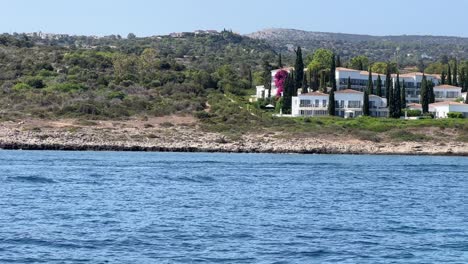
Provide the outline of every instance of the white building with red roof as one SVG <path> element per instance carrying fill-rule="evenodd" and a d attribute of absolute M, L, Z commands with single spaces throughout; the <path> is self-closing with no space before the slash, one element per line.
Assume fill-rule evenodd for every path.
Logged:
<path fill-rule="evenodd" d="M 312 117 L 317 116 L 328 116 L 328 109 L 329 95 L 321 92 L 309 92 L 311 93 L 301 94 L 292 98 L 292 116 L 296 117 L 303 116 L 308 116 Z M 362 92 L 350 89 L 335 91 L 335 105 L 336 111 L 335 115 L 342 117 L 349 118 L 361 116 L 363 112 L 364 93 Z M 369 98 L 369 104 L 371 116 L 378 117 L 387 117 L 388 115 L 387 103 L 385 98 L 379 97 L 372 94 Z"/>

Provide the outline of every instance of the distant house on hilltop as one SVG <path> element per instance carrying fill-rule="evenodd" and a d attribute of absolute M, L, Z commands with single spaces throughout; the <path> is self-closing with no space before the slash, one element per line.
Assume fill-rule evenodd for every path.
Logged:
<path fill-rule="evenodd" d="M 197 35 L 216 35 L 221 34 L 218 31 L 214 30 L 198 30 L 194 31 L 194 34 Z"/>

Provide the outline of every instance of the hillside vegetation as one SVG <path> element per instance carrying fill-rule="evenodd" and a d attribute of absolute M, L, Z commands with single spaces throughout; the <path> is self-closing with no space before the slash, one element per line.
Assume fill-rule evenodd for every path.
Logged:
<path fill-rule="evenodd" d="M 191 113 L 205 109 L 207 93 L 226 91 L 238 94 L 245 94 L 254 84 L 254 72 L 259 70 L 263 60 L 273 60 L 276 55 L 272 49 L 262 41 L 252 39 L 226 31 L 217 34 L 187 34 L 176 38 L 168 36 L 140 38 L 131 35 L 125 39 L 118 36 L 111 36 L 102 38 L 56 35 L 45 38 L 35 35 L 18 34 L 10 35 L 6 34 L 0 35 L 0 110 L 3 118 L 29 116 L 45 118 L 86 116 L 88 118 L 122 118 L 135 115 L 158 116 L 181 113 Z"/>
<path fill-rule="evenodd" d="M 312 52 L 319 48 L 323 48 L 333 50 L 345 60 L 362 55 L 367 56 L 372 61 L 385 61 L 396 58 L 396 52 L 399 48 L 399 61 L 401 65 L 416 65 L 422 62 L 432 62 L 443 59 L 443 57 L 452 57 L 460 59 L 468 59 L 468 38 L 439 36 L 412 36 L 408 35 L 398 36 L 377 36 L 350 34 L 317 32 L 313 32 L 291 29 L 268 29 L 256 32 L 246 35 L 252 38 L 264 40 L 272 46 L 279 52 L 286 52 L 291 51 L 294 47 L 299 46 L 303 47 L 307 51 Z"/>

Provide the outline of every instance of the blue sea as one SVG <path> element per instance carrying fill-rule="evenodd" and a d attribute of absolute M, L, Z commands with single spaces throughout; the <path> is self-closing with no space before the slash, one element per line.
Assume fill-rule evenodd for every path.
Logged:
<path fill-rule="evenodd" d="M 468 263 L 468 157 L 314 155 L 220 154 L 186 153 L 99 152 L 8 151 L 0 151 L 0 263 Z"/>

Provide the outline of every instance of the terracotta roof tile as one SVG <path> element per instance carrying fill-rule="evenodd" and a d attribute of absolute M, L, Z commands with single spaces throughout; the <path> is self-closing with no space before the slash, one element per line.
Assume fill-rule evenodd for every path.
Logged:
<path fill-rule="evenodd" d="M 443 84 L 445 85 L 439 85 L 434 87 L 434 89 L 461 89 L 461 87 L 459 87 L 451 85 Z"/>
<path fill-rule="evenodd" d="M 341 67 L 337 67 L 336 70 L 341 71 L 348 71 L 359 72 L 359 70 L 357 70 Z"/>
<path fill-rule="evenodd" d="M 439 102 L 430 104 L 430 106 L 448 105 L 464 105 L 468 106 L 468 104 L 460 103 L 461 102 L 446 101 L 442 101 L 444 102 Z"/>
<path fill-rule="evenodd" d="M 344 89 L 346 90 L 341 90 L 334 92 L 337 93 L 352 93 L 359 94 L 363 94 L 363 92 L 358 91 L 350 89 Z"/>
<path fill-rule="evenodd" d="M 300 96 L 327 96 L 329 95 L 321 92 L 314 91 L 316 92 L 311 92 L 303 94 L 298 95 Z"/>
<path fill-rule="evenodd" d="M 422 106 L 422 105 L 417 103 L 411 103 L 406 105 L 408 106 L 406 107 L 410 107 L 421 108 Z"/>

